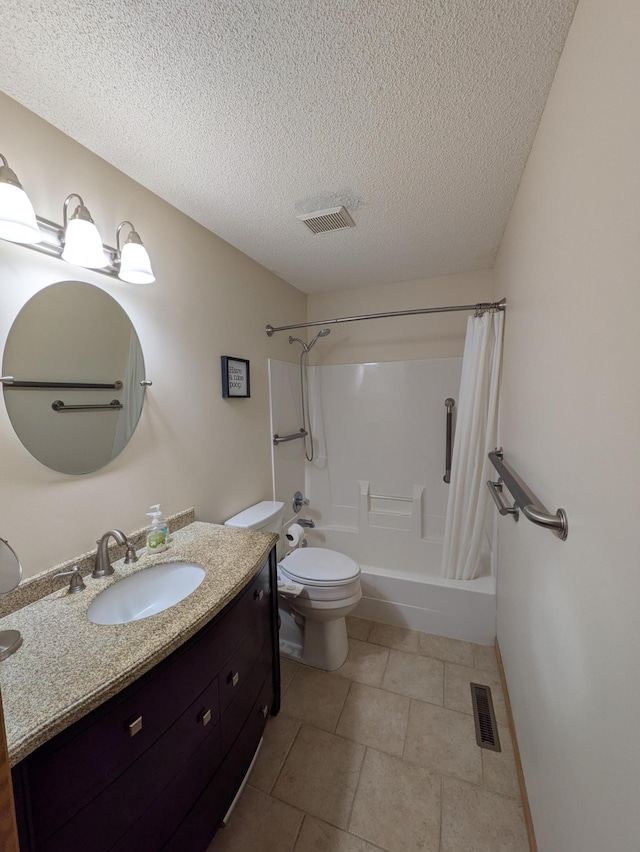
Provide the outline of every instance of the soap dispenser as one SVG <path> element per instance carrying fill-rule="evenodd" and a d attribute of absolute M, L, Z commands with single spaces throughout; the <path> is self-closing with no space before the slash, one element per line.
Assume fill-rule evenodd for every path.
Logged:
<path fill-rule="evenodd" d="M 165 531 L 167 544 L 172 540 L 171 534 L 170 534 L 167 522 L 162 518 L 162 514 L 160 504 L 155 504 L 150 507 L 151 511 L 160 514 L 158 519 Z"/>
<path fill-rule="evenodd" d="M 161 552 L 167 549 L 168 528 L 162 518 L 162 513 L 158 504 L 151 507 L 153 511 L 147 513 L 147 516 L 152 517 L 152 523 L 148 531 L 146 540 L 147 554 L 152 555 Z"/>

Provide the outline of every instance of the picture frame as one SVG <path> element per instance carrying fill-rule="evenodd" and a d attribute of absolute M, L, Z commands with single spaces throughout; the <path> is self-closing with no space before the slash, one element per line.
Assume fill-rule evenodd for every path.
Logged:
<path fill-rule="evenodd" d="M 245 359 L 228 356 L 221 356 L 222 398 L 250 398 L 250 361 Z"/>

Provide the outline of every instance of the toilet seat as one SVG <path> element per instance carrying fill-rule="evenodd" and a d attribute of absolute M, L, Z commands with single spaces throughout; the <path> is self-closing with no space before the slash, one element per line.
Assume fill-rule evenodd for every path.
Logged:
<path fill-rule="evenodd" d="M 360 572 L 359 564 L 344 554 L 324 548 L 308 547 L 295 550 L 280 563 L 280 568 L 289 578 L 306 586 L 323 587 L 347 585 L 359 578 Z"/>

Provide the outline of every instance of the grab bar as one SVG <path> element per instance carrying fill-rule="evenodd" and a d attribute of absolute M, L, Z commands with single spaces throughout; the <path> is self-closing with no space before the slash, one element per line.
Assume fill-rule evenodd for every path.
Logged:
<path fill-rule="evenodd" d="M 501 514 L 513 514 L 517 521 L 517 515 L 503 502 L 501 495 L 503 483 L 513 496 L 518 507 L 529 520 L 552 531 L 563 541 L 567 539 L 568 533 L 568 519 L 564 509 L 559 508 L 555 514 L 549 513 L 545 506 L 539 501 L 513 469 L 504 461 L 502 448 L 498 448 L 487 455 L 499 474 L 500 478 L 497 483 L 488 481 L 487 485 Z"/>
<path fill-rule="evenodd" d="M 501 478 L 496 482 L 488 481 L 487 484 L 491 495 L 501 515 L 514 514 L 514 521 L 518 521 L 519 515 L 519 509 L 515 506 L 511 507 L 505 500 L 502 487 L 503 485 Z"/>
<path fill-rule="evenodd" d="M 452 447 L 452 410 L 455 405 L 455 400 L 451 398 L 447 398 L 445 401 L 445 405 L 447 410 L 446 419 L 446 446 L 445 469 L 445 474 L 443 477 L 443 481 L 448 484 L 450 483 L 451 475 Z"/>
<path fill-rule="evenodd" d="M 124 384 L 119 380 L 113 383 L 91 383 L 69 382 L 57 382 L 27 381 L 17 380 L 12 376 L 2 376 L 0 382 L 4 387 L 16 389 L 50 389 L 54 388 L 77 389 L 115 389 L 120 390 Z"/>
<path fill-rule="evenodd" d="M 61 400 L 57 400 L 52 403 L 52 409 L 57 412 L 61 412 L 85 410 L 119 410 L 123 408 L 123 404 L 119 400 L 115 399 L 108 404 L 97 404 L 75 405 L 67 405 Z"/>
<path fill-rule="evenodd" d="M 290 441 L 306 437 L 308 434 L 307 430 L 301 429 L 297 433 L 283 436 L 279 436 L 278 434 L 273 434 L 273 444 L 277 445 L 281 443 Z"/>

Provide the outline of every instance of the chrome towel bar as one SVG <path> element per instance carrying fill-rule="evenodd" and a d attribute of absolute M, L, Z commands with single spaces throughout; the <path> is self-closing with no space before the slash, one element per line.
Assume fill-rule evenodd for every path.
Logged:
<path fill-rule="evenodd" d="M 122 389 L 123 385 L 122 381 L 118 380 L 113 383 L 89 383 L 73 382 L 27 381 L 17 380 L 10 376 L 3 376 L 0 381 L 5 388 L 18 389 L 56 389 L 60 388 L 71 389 L 114 389 L 118 390 Z"/>
<path fill-rule="evenodd" d="M 119 400 L 115 399 L 108 404 L 95 404 L 67 405 L 61 400 L 57 400 L 52 403 L 52 409 L 57 412 L 81 411 L 98 410 L 120 410 L 123 408 L 123 404 Z"/>
<path fill-rule="evenodd" d="M 551 530 L 563 541 L 567 539 L 568 533 L 568 519 L 564 509 L 559 508 L 555 514 L 549 513 L 545 506 L 540 502 L 514 470 L 504 461 L 502 448 L 498 448 L 487 455 L 500 476 L 498 482 L 487 481 L 487 485 L 501 515 L 510 514 L 518 521 L 518 508 L 532 522 Z M 513 508 L 506 503 L 502 492 L 503 484 L 507 488 L 514 498 L 515 504 Z"/>

